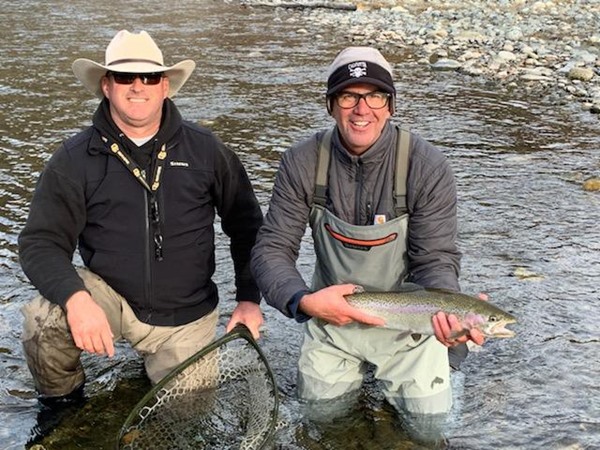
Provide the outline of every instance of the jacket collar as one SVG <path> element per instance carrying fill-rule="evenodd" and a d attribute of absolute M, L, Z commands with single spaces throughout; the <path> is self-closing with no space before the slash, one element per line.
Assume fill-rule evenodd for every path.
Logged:
<path fill-rule="evenodd" d="M 118 143 L 125 148 L 128 152 L 137 147 L 117 126 L 110 115 L 110 107 L 108 99 L 104 98 L 98 106 L 93 116 L 92 122 L 92 126 L 97 132 L 92 139 L 88 150 L 91 154 L 106 153 L 110 153 L 105 141 L 103 138 L 107 138 L 109 141 Z M 160 147 L 164 143 L 168 142 L 171 147 L 182 124 L 182 118 L 177 108 L 170 98 L 164 100 L 162 114 L 161 125 L 157 133 L 146 145 L 151 145 L 156 148 Z"/>

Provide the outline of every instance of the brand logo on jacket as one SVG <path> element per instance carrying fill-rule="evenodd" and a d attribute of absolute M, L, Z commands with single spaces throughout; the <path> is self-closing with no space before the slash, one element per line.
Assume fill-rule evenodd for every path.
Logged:
<path fill-rule="evenodd" d="M 169 165 L 173 167 L 189 167 L 189 163 L 184 161 L 170 161 Z"/>

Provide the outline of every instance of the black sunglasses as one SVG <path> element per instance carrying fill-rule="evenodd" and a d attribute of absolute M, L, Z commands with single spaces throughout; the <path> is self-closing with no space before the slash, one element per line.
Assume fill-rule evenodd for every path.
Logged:
<path fill-rule="evenodd" d="M 128 85 L 134 83 L 135 79 L 139 77 L 143 85 L 157 85 L 161 80 L 165 73 L 160 72 L 150 73 L 136 73 L 114 72 L 108 72 L 106 76 L 112 76 L 114 80 L 117 84 Z"/>

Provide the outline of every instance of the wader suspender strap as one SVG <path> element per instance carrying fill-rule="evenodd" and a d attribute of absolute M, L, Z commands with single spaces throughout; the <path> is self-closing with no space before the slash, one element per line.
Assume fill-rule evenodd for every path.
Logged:
<path fill-rule="evenodd" d="M 407 183 L 410 143 L 410 134 L 408 130 L 403 128 L 397 128 L 398 133 L 397 140 L 397 146 L 394 189 L 394 201 L 396 218 L 408 213 L 407 202 Z"/>
<path fill-rule="evenodd" d="M 154 171 L 152 185 L 150 186 L 145 179 L 143 170 L 131 159 L 122 151 L 117 143 L 112 143 L 109 148 L 112 153 L 118 157 L 118 158 L 140 183 L 149 193 L 151 202 L 150 209 L 150 217 L 153 230 L 153 238 L 155 246 L 155 256 L 158 261 L 161 261 L 163 257 L 162 244 L 163 239 L 160 224 L 160 220 L 159 205 L 155 194 L 160 185 L 160 180 L 164 167 L 167 154 L 166 149 L 166 143 L 162 145 L 157 155 L 157 160 Z M 103 141 L 108 144 L 108 138 L 102 137 Z"/>
<path fill-rule="evenodd" d="M 331 151 L 331 141 L 333 129 L 329 129 L 324 134 L 319 144 L 316 179 L 313 202 L 314 203 L 324 208 L 326 204 L 327 178 L 327 174 L 329 166 Z"/>
<path fill-rule="evenodd" d="M 406 187 L 407 183 L 410 142 L 410 134 L 408 130 L 403 128 L 397 128 L 397 136 L 396 159 L 394 190 L 394 205 L 396 217 L 399 217 L 407 212 Z M 333 129 L 329 129 L 324 134 L 319 144 L 316 179 L 313 202 L 318 205 L 325 207 L 326 202 L 327 180 L 327 175 L 331 152 L 331 142 Z"/>

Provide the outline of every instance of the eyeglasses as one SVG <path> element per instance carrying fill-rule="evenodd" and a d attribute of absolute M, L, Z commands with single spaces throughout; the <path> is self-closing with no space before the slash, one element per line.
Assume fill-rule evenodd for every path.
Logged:
<path fill-rule="evenodd" d="M 357 106 L 361 99 L 365 99 L 366 105 L 373 109 L 380 109 L 388 105 L 391 94 L 378 91 L 374 91 L 365 94 L 361 94 L 350 92 L 342 92 L 336 95 L 336 102 L 338 106 L 344 109 L 350 109 Z"/>
<path fill-rule="evenodd" d="M 141 73 L 139 74 L 135 73 L 113 72 L 108 72 L 106 76 L 112 76 L 116 84 L 128 85 L 134 83 L 135 79 L 139 78 L 144 85 L 156 85 L 160 82 L 164 75 L 165 74 L 161 72 L 151 73 Z"/>

